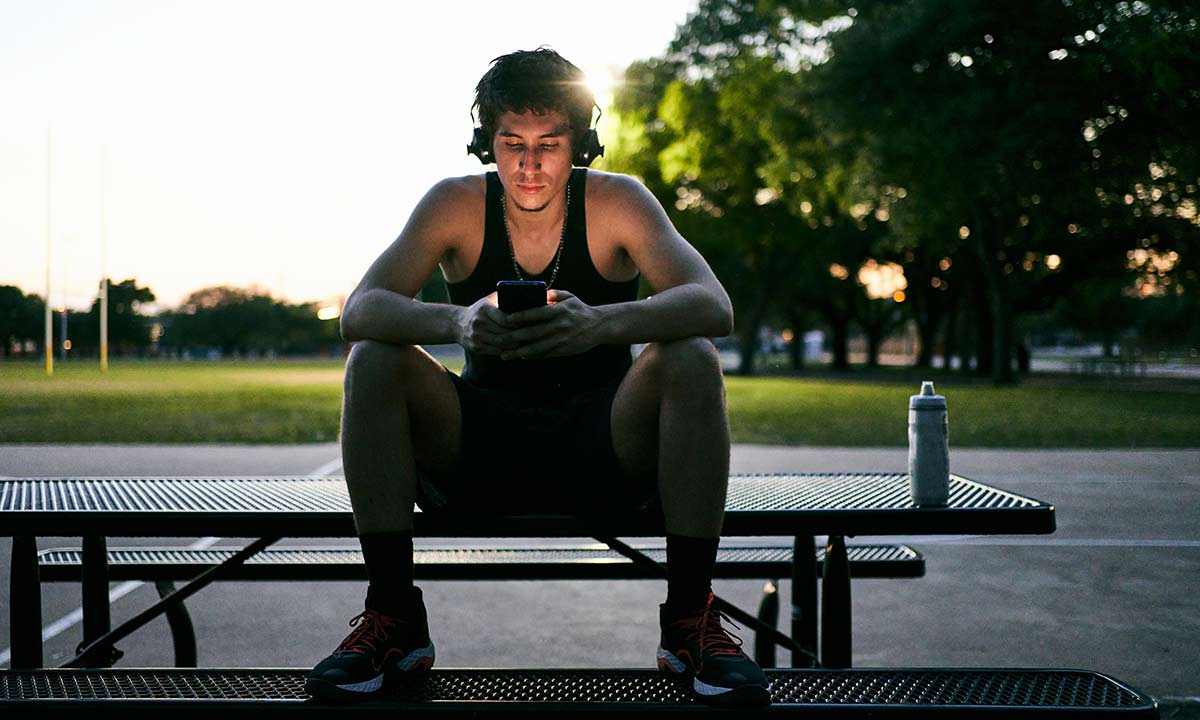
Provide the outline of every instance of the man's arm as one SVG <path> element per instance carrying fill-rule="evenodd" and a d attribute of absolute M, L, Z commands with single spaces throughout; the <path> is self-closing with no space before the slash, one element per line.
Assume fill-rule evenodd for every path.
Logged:
<path fill-rule="evenodd" d="M 622 245 L 655 294 L 645 300 L 598 307 L 602 317 L 601 336 L 603 343 L 636 343 L 671 340 L 697 336 L 716 337 L 728 335 L 733 331 L 733 309 L 727 293 L 703 257 L 678 232 L 657 200 L 642 183 L 626 176 L 612 176 L 619 201 L 612 203 L 610 213 Z"/>
<path fill-rule="evenodd" d="M 523 327 L 508 334 L 518 344 L 504 353 L 503 357 L 530 357 L 574 354 L 601 344 L 622 344 L 672 340 L 698 336 L 715 337 L 732 333 L 733 317 L 731 300 L 705 260 L 674 228 L 661 205 L 642 184 L 627 176 L 613 175 L 604 177 L 607 186 L 597 207 L 600 230 L 612 234 L 656 293 L 646 300 L 591 307 L 564 291 L 550 291 L 551 306 L 508 316 L 513 325 Z"/>
<path fill-rule="evenodd" d="M 504 317 L 487 297 L 469 308 L 454 305 L 422 302 L 413 299 L 445 256 L 454 249 L 456 237 L 461 237 L 463 218 L 470 218 L 471 192 L 468 179 L 449 179 L 436 184 L 417 205 L 399 236 L 373 263 L 347 300 L 340 321 L 341 334 L 347 342 L 369 339 L 395 344 L 447 343 L 458 342 L 471 349 L 499 354 L 498 336 L 503 330 Z"/>

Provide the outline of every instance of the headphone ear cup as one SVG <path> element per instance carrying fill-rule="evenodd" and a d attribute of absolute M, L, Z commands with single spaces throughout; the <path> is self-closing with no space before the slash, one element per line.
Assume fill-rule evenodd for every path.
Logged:
<path fill-rule="evenodd" d="M 468 154 L 475 155 L 484 165 L 491 164 L 494 160 L 491 145 L 491 139 L 481 126 L 476 126 L 473 131 L 472 141 L 467 147 Z"/>
<path fill-rule="evenodd" d="M 604 156 L 604 148 L 600 143 L 597 131 L 593 128 L 588 130 L 581 141 L 579 150 L 575 153 L 574 164 L 578 166 L 589 166 L 596 157 Z"/>

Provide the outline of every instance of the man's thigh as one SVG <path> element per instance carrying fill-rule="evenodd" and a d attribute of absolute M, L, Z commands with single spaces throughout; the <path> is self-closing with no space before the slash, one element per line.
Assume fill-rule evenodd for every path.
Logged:
<path fill-rule="evenodd" d="M 659 473 L 659 453 L 662 443 L 664 401 L 674 408 L 669 414 L 672 437 L 688 439 L 697 443 L 728 442 L 727 425 L 717 419 L 724 417 L 724 386 L 716 350 L 707 338 L 694 337 L 671 341 L 650 343 L 637 358 L 618 390 L 613 405 L 611 423 L 614 452 L 625 471 L 641 476 Z"/>
<path fill-rule="evenodd" d="M 652 344 L 636 358 L 620 384 L 613 401 L 610 419 L 613 450 L 624 472 L 633 477 L 656 477 L 658 472 L 659 418 L 661 399 L 661 390 L 654 371 L 653 348 Z"/>
<path fill-rule="evenodd" d="M 409 419 L 414 461 L 420 466 L 434 472 L 449 472 L 457 466 L 460 459 L 463 422 L 459 396 L 450 372 L 441 363 L 419 347 L 414 347 L 415 353 L 407 373 L 405 396 Z"/>

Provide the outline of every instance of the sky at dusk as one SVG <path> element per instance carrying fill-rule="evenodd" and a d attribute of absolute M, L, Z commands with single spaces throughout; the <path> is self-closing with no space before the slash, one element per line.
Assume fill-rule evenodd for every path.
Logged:
<path fill-rule="evenodd" d="M 47 142 L 50 138 L 51 302 L 83 309 L 92 303 L 103 267 L 116 282 L 133 276 L 156 292 L 161 307 L 176 306 L 190 291 L 212 285 L 256 286 L 281 298 L 325 303 L 349 293 L 373 258 L 397 236 L 414 205 L 431 185 L 442 177 L 482 172 L 482 165 L 464 153 L 471 130 L 469 111 L 474 86 L 494 56 L 548 44 L 580 67 L 601 87 L 632 60 L 660 54 L 697 0 L 609 0 L 605 3 L 385 2 L 151 1 L 71 2 L 0 0 L 0 282 L 44 295 L 47 229 Z"/>

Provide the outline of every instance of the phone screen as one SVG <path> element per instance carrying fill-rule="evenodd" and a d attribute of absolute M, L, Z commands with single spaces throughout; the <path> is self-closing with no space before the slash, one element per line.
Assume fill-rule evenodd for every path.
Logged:
<path fill-rule="evenodd" d="M 504 280 L 497 283 L 498 305 L 500 310 L 507 313 L 513 313 L 546 305 L 547 286 L 543 281 L 515 280 Z"/>

